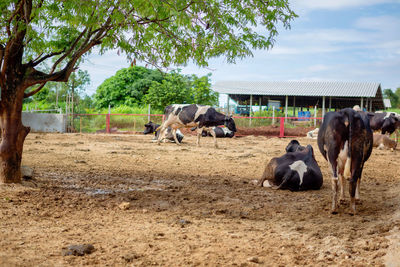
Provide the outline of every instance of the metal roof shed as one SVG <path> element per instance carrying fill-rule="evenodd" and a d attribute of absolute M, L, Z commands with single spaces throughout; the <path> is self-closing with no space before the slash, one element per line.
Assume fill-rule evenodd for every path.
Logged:
<path fill-rule="evenodd" d="M 267 105 L 269 100 L 277 100 L 285 103 L 286 111 L 288 106 L 299 107 L 318 106 L 322 107 L 324 114 L 326 105 L 325 104 L 326 97 L 329 102 L 329 108 L 339 109 L 356 105 L 360 105 L 368 110 L 373 110 L 384 109 L 384 105 L 381 86 L 379 83 L 369 82 L 350 82 L 308 81 L 268 81 L 218 81 L 213 86 L 213 90 L 219 93 L 228 94 L 228 101 L 230 97 L 241 104 L 247 104 L 259 103 L 259 105 Z"/>

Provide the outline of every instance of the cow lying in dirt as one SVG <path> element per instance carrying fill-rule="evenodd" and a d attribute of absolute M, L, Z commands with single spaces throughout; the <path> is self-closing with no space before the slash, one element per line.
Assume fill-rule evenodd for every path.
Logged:
<path fill-rule="evenodd" d="M 306 137 L 312 139 L 317 139 L 318 135 L 319 128 L 317 128 L 308 132 Z"/>
<path fill-rule="evenodd" d="M 228 128 L 224 127 L 219 127 L 216 126 L 211 128 L 211 130 L 213 130 L 216 136 L 216 138 L 230 138 L 234 137 L 234 132 L 229 130 Z M 202 137 L 212 136 L 210 130 L 203 130 L 202 133 Z"/>
<path fill-rule="evenodd" d="M 291 152 L 302 151 L 306 148 L 303 146 L 301 146 L 299 142 L 297 141 L 299 140 L 291 140 L 287 146 L 285 150 L 287 151 L 285 152 Z"/>
<path fill-rule="evenodd" d="M 297 149 L 293 152 L 288 152 L 282 156 L 271 159 L 267 165 L 261 178 L 258 182 L 258 186 L 271 187 L 275 189 L 288 189 L 292 191 L 307 190 L 319 190 L 323 183 L 323 177 L 319 167 L 315 159 L 313 149 L 311 145 L 307 145 L 302 151 Z"/>
<path fill-rule="evenodd" d="M 387 149 L 392 149 L 392 150 L 396 149 L 397 143 L 393 140 L 390 139 L 387 135 L 379 134 L 373 134 L 373 147 L 377 147 L 377 149 L 382 149 L 386 148 Z"/>
<path fill-rule="evenodd" d="M 173 134 L 178 128 L 190 128 L 197 127 L 197 145 L 200 146 L 200 138 L 203 130 L 209 129 L 210 133 L 213 135 L 214 143 L 215 148 L 218 148 L 215 132 L 210 128 L 214 126 L 225 125 L 230 131 L 236 132 L 236 128 L 235 123 L 232 117 L 228 116 L 216 111 L 213 107 L 204 105 L 190 104 L 175 104 L 165 107 L 164 113 L 166 117 L 163 123 L 160 128 L 160 133 L 164 133 L 165 130 L 171 126 Z M 181 143 L 177 140 L 174 142 L 179 145 Z M 159 144 L 161 140 L 159 136 L 157 141 Z"/>
<path fill-rule="evenodd" d="M 148 123 L 144 125 L 145 127 L 145 131 L 144 129 L 143 134 L 150 134 L 154 133 L 155 137 L 154 135 L 153 141 L 157 141 L 160 131 L 158 128 L 160 127 L 160 125 L 149 121 Z M 172 134 L 172 130 L 171 127 L 168 127 L 166 132 L 165 133 L 164 140 L 167 140 L 171 142 L 175 142 L 175 140 Z M 180 132 L 179 128 L 176 132 L 176 137 L 179 142 L 183 141 L 184 135 Z"/>

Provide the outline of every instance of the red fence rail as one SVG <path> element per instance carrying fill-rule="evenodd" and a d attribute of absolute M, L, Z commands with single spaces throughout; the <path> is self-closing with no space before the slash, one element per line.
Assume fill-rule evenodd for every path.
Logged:
<path fill-rule="evenodd" d="M 130 128 L 124 132 L 142 132 L 144 124 L 150 120 L 154 120 L 158 123 L 161 124 L 164 119 L 164 114 L 73 114 L 73 122 L 71 128 L 71 132 L 95 132 L 110 133 L 115 132 L 114 128 L 118 128 L 118 132 L 122 132 L 119 129 Z M 308 127 L 318 127 L 317 122 L 318 124 L 322 121 L 322 117 L 279 117 L 261 116 L 255 117 L 237 116 L 233 116 L 239 129 L 249 129 L 273 125 L 276 128 L 279 124 L 279 132 L 277 135 L 275 130 L 274 134 L 268 136 L 287 137 L 292 137 L 296 136 L 285 133 L 285 130 L 289 128 L 303 127 L 305 126 L 296 126 L 295 121 L 302 121 L 307 124 Z M 128 117 L 134 117 L 133 121 Z"/>

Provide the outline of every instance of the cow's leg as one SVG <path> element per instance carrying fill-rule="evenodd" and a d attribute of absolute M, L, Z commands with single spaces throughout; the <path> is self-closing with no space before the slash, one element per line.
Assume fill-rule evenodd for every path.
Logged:
<path fill-rule="evenodd" d="M 159 134 L 157 140 L 157 144 L 160 145 L 160 143 L 164 135 L 164 133 L 167 128 L 164 124 L 164 122 L 160 128 Z"/>
<path fill-rule="evenodd" d="M 352 179 L 351 179 L 349 183 L 350 202 L 350 212 L 348 212 L 352 215 L 355 215 L 356 211 L 355 209 L 356 205 L 355 194 L 356 192 L 357 182 Z"/>
<path fill-rule="evenodd" d="M 200 139 L 203 129 L 204 128 L 197 128 L 197 146 L 200 146 Z"/>
<path fill-rule="evenodd" d="M 338 151 L 335 150 L 337 149 L 331 149 L 333 150 L 328 150 L 328 162 L 330 167 L 332 171 L 332 178 L 331 182 L 332 190 L 332 204 L 331 213 L 333 214 L 337 214 L 338 210 L 338 179 L 337 170 L 338 164 L 337 166 Z"/>
<path fill-rule="evenodd" d="M 359 202 L 360 200 L 360 185 L 361 179 L 360 177 L 357 181 L 356 189 L 355 194 L 355 198 L 356 202 Z"/>
<path fill-rule="evenodd" d="M 356 215 L 356 195 L 357 187 L 359 187 L 360 180 L 363 167 L 363 164 L 361 164 L 362 157 L 358 157 L 360 158 L 353 159 L 352 162 L 353 163 L 351 167 L 352 167 L 351 178 L 349 182 L 350 203 L 350 212 L 348 212 L 352 215 Z"/>
<path fill-rule="evenodd" d="M 176 134 L 177 129 L 173 128 L 172 129 L 172 133 L 174 140 L 177 145 L 181 145 L 181 144 L 178 140 Z"/>
<path fill-rule="evenodd" d="M 216 136 L 215 130 L 214 132 L 213 128 L 209 128 L 211 129 L 209 130 L 211 135 L 212 135 L 214 143 L 214 147 L 217 148 L 218 148 Z"/>
<path fill-rule="evenodd" d="M 338 174 L 339 180 L 340 191 L 339 196 L 339 201 L 342 205 L 345 201 L 345 179 L 343 175 L 343 174 L 338 173 L 340 174 Z"/>
<path fill-rule="evenodd" d="M 346 141 L 343 147 L 340 151 L 337 160 L 337 170 L 339 179 L 340 191 L 340 195 L 339 199 L 340 203 L 344 203 L 345 202 L 345 198 L 344 194 L 345 190 L 345 177 L 344 175 L 346 164 L 350 164 L 350 160 L 348 158 L 348 145 L 347 147 L 348 142 Z"/>

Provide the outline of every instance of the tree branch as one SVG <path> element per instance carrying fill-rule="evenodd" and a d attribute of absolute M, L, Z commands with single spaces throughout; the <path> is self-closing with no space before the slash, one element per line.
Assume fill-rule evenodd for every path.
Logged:
<path fill-rule="evenodd" d="M 61 50 L 63 51 L 55 52 L 51 53 L 46 55 L 42 57 L 41 58 L 42 54 L 40 54 L 37 58 L 27 64 L 33 67 L 37 66 L 38 65 L 44 61 L 45 60 L 54 56 L 59 55 L 65 52 L 65 49 Z"/>
<path fill-rule="evenodd" d="M 86 27 L 76 39 L 74 42 L 65 54 L 58 59 L 53 65 L 52 69 L 51 69 L 50 73 L 53 73 L 58 64 L 66 58 L 73 50 L 76 46 L 79 41 L 84 35 L 87 31 L 87 29 Z"/>
<path fill-rule="evenodd" d="M 7 21 L 6 26 L 7 33 L 10 38 L 11 34 L 11 30 L 10 28 L 11 22 L 21 9 L 24 3 L 24 0 L 22 0 L 18 3 L 18 7 L 16 3 L 16 9 L 12 13 L 10 17 Z"/>
<path fill-rule="evenodd" d="M 45 83 L 42 83 L 39 87 L 34 90 L 33 90 L 28 93 L 24 93 L 24 98 L 28 98 L 28 97 L 32 96 L 37 93 L 44 87 L 47 82 L 43 82 Z"/>

